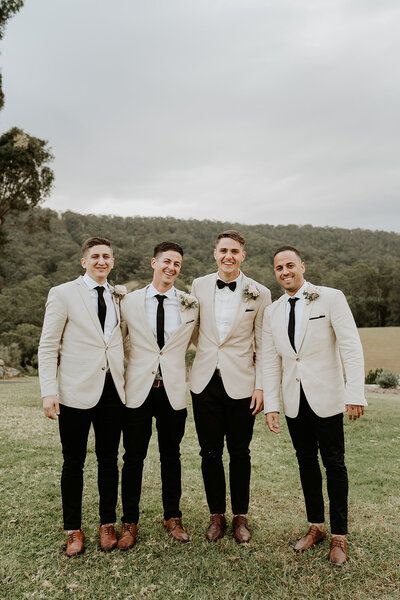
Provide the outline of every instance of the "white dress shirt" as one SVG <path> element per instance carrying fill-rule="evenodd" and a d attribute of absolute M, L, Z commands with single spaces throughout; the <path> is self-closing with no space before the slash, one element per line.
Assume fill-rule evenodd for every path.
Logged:
<path fill-rule="evenodd" d="M 236 287 L 234 291 L 230 290 L 228 286 L 220 289 L 215 284 L 214 307 L 214 311 L 217 329 L 221 343 L 226 338 L 231 328 L 239 306 L 242 294 L 242 273 L 240 273 L 238 277 L 234 280 L 236 283 Z M 216 280 L 220 278 L 217 273 Z"/>
<path fill-rule="evenodd" d="M 302 287 L 292 296 L 291 296 L 285 292 L 286 300 L 286 329 L 288 329 L 290 309 L 289 299 L 294 298 L 299 298 L 295 304 L 295 335 L 294 337 L 296 350 L 298 350 L 298 345 L 301 326 L 301 322 L 304 308 L 305 304 L 305 298 L 303 294 L 307 286 L 307 282 L 305 281 Z"/>
<path fill-rule="evenodd" d="M 174 287 L 165 292 L 160 292 L 151 284 L 147 287 L 145 301 L 145 310 L 148 321 L 156 340 L 157 338 L 157 310 L 159 302 L 155 296 L 158 295 L 164 295 L 166 298 L 163 303 L 164 309 L 164 339 L 166 343 L 171 336 L 181 324 L 182 320 L 176 290 Z"/>
<path fill-rule="evenodd" d="M 108 281 L 102 286 L 105 290 L 103 295 L 107 309 L 106 314 L 103 336 L 106 343 L 110 340 L 112 333 L 118 322 L 116 311 Z M 89 289 L 91 298 L 97 314 L 98 312 L 98 293 L 95 288 L 100 285 L 86 273 L 83 276 L 83 280 Z"/>

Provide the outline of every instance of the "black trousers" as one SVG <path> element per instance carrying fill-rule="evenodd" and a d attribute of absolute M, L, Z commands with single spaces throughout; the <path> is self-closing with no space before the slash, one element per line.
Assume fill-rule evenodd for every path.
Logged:
<path fill-rule="evenodd" d="M 143 466 L 152 432 L 152 418 L 155 417 L 158 436 L 158 442 L 161 466 L 162 500 L 165 519 L 182 516 L 179 505 L 181 496 L 181 477 L 180 444 L 184 434 L 187 415 L 187 409 L 174 410 L 170 404 L 164 388 L 152 388 L 144 403 L 138 408 L 124 408 L 123 442 L 125 451 L 122 473 L 122 501 L 123 511 L 122 522 L 138 523 L 139 517 L 139 506 L 142 484 Z"/>
<path fill-rule="evenodd" d="M 295 449 L 299 466 L 301 482 L 304 495 L 308 521 L 312 523 L 324 523 L 324 506 L 322 488 L 322 478 L 318 458 L 319 451 L 326 471 L 328 496 L 329 500 L 331 533 L 345 535 L 347 531 L 348 509 L 348 478 L 344 458 L 345 449 L 342 413 L 329 417 L 323 418 L 316 415 L 309 406 L 304 392 L 301 387 L 299 412 L 296 418 L 286 417 L 290 435 Z"/>
<path fill-rule="evenodd" d="M 226 513 L 226 486 L 224 469 L 222 460 L 225 436 L 230 459 L 229 466 L 229 476 L 232 512 L 236 514 L 248 514 L 251 466 L 249 446 L 251 442 L 255 418 L 251 414 L 250 406 L 251 398 L 235 399 L 230 398 L 226 392 L 219 374 L 216 371 L 205 389 L 199 394 L 192 393 L 194 417 L 199 442 L 201 450 L 203 479 L 210 513 Z"/>
<path fill-rule="evenodd" d="M 116 521 L 116 507 L 118 495 L 118 451 L 121 433 L 123 410 L 124 406 L 115 387 L 111 374 L 107 373 L 102 394 L 99 401 L 93 408 L 87 409 L 73 408 L 60 404 L 59 427 L 63 456 L 63 463 L 61 479 L 61 487 L 64 527 L 65 531 L 81 528 L 82 510 L 83 472 L 87 449 L 87 442 L 91 424 L 93 424 L 95 436 L 95 450 L 98 466 L 99 512 L 101 524 L 112 523 Z"/>

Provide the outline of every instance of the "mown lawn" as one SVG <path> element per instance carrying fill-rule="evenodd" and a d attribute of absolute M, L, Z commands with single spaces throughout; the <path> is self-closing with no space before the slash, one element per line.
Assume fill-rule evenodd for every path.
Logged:
<path fill-rule="evenodd" d="M 85 476 L 84 525 L 88 540 L 86 554 L 72 559 L 64 557 L 59 491 L 60 453 L 57 426 L 41 416 L 37 379 L 0 385 L 1 430 L 0 439 L 0 510 L 1 526 L 0 549 L 0 598 L 18 600 L 26 598 L 153 599 L 235 600 L 240 599 L 303 599 L 394 600 L 400 597 L 400 452 L 400 396 L 371 396 L 367 415 L 357 423 L 346 423 L 347 459 L 351 485 L 350 506 L 350 542 L 351 560 L 342 568 L 333 567 L 327 562 L 328 542 L 303 555 L 297 556 L 290 546 L 305 528 L 305 519 L 296 463 L 286 429 L 281 436 L 273 436 L 265 430 L 262 417 L 258 418 L 252 446 L 253 467 L 251 513 L 253 540 L 248 546 L 238 546 L 229 535 L 215 545 L 204 540 L 204 531 L 208 518 L 201 478 L 197 443 L 191 416 L 183 445 L 183 501 L 184 522 L 192 536 L 191 544 L 181 545 L 168 538 L 161 525 L 160 483 L 156 441 L 153 437 L 145 471 L 139 536 L 137 545 L 131 552 L 104 554 L 97 549 L 97 497 L 95 477 L 95 458 L 91 442 Z"/>

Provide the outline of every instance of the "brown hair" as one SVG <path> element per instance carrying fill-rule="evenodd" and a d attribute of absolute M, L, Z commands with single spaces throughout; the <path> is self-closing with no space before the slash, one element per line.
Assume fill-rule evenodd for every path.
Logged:
<path fill-rule="evenodd" d="M 239 231 L 235 230 L 226 230 L 220 233 L 219 233 L 215 241 L 215 247 L 217 246 L 219 241 L 224 238 L 228 238 L 232 239 L 236 241 L 243 247 L 245 246 L 245 239 Z"/>
<path fill-rule="evenodd" d="M 168 251 L 174 251 L 178 253 L 183 257 L 184 253 L 183 249 L 179 244 L 172 242 L 161 242 L 154 247 L 153 257 L 155 258 L 159 254 Z"/>
<path fill-rule="evenodd" d="M 104 245 L 110 247 L 111 250 L 112 248 L 111 243 L 108 239 L 99 237 L 92 237 L 85 240 L 82 245 L 82 255 L 86 255 L 85 254 L 88 250 L 94 246 L 100 245 Z"/>

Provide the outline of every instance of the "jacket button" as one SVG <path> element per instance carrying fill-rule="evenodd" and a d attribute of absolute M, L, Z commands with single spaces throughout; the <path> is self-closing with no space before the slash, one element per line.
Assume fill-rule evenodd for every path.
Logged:
<path fill-rule="evenodd" d="M 299 382 L 301 380 L 298 378 L 296 378 L 296 382 Z"/>
<path fill-rule="evenodd" d="M 105 369 L 105 367 L 102 367 L 103 372 Z"/>
<path fill-rule="evenodd" d="M 156 371 L 152 371 L 152 374 L 155 375 L 156 373 Z"/>
<path fill-rule="evenodd" d="M 163 353 L 164 352 L 160 351 L 160 355 L 163 355 Z"/>
<path fill-rule="evenodd" d="M 300 358 L 296 358 L 296 362 L 299 362 L 300 360 Z"/>

